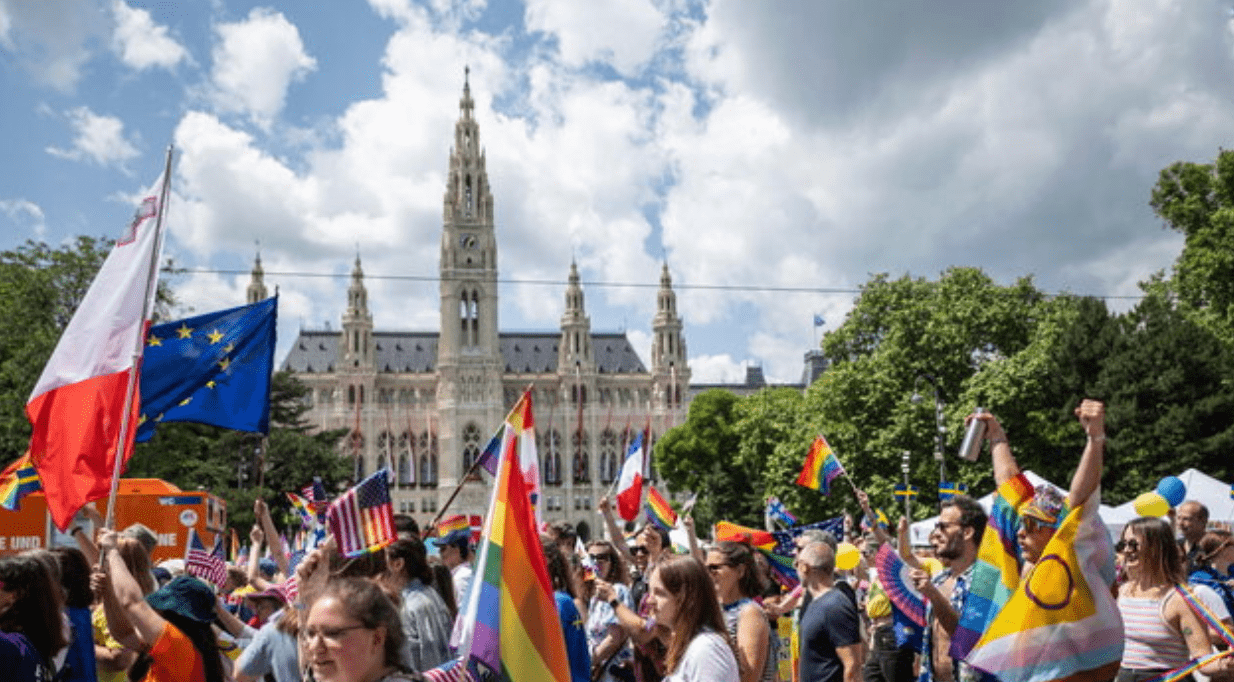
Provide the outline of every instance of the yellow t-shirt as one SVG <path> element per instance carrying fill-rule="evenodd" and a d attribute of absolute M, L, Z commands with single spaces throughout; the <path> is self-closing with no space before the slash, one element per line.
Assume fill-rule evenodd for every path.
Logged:
<path fill-rule="evenodd" d="M 101 646 L 111 649 L 120 649 L 124 647 L 113 638 L 107 626 L 106 616 L 101 605 L 92 612 L 92 624 L 94 635 L 94 641 L 97 646 Z M 127 682 L 127 676 L 126 671 L 115 671 L 107 669 L 103 664 L 99 663 L 96 667 L 99 682 Z"/>

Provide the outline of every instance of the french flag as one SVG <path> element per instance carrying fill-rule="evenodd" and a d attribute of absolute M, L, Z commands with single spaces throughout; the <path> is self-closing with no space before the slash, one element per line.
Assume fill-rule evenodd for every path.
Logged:
<path fill-rule="evenodd" d="M 643 434 L 640 430 L 631 443 L 618 480 L 616 498 L 618 512 L 622 519 L 630 522 L 638 516 L 642 496 L 644 461 Z"/>

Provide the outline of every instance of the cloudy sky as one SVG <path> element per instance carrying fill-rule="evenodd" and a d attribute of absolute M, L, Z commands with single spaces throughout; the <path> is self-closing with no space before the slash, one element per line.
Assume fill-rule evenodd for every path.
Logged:
<path fill-rule="evenodd" d="M 1182 244 L 1146 206 L 1157 172 L 1175 160 L 1210 161 L 1234 132 L 1231 7 L 1206 0 L 905 1 L 577 0 L 342 0 L 335 2 L 131 2 L 127 0 L 0 0 L 0 249 L 34 239 L 56 243 L 78 234 L 115 236 L 132 215 L 131 201 L 158 175 L 167 144 L 178 148 L 166 254 L 196 272 L 171 279 L 184 304 L 199 312 L 241 303 L 256 249 L 282 294 L 280 338 L 284 350 L 299 328 L 338 327 L 351 260 L 361 253 L 378 329 L 436 330 L 437 268 L 447 156 L 467 64 L 495 199 L 502 287 L 500 318 L 504 329 L 557 329 L 570 260 L 580 264 L 593 330 L 627 330 L 645 358 L 660 264 L 667 261 L 677 287 L 696 381 L 737 381 L 752 362 L 777 381 L 799 380 L 803 353 L 817 342 L 816 313 L 830 330 L 842 322 L 856 288 L 874 273 L 936 277 L 947 265 L 978 265 L 1000 282 L 1031 274 L 1044 290 L 1133 297 L 1139 280 L 1171 264 Z"/>

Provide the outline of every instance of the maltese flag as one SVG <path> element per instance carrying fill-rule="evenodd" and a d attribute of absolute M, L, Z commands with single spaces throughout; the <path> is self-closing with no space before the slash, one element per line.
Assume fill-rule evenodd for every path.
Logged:
<path fill-rule="evenodd" d="M 40 477 L 53 521 L 62 531 L 85 503 L 108 495 L 117 455 L 125 462 L 131 454 L 140 406 L 137 383 L 147 313 L 157 283 L 160 216 L 167 178 L 164 173 L 106 259 L 59 340 L 28 401 L 25 412 L 33 428 L 30 444 L 30 455 Z M 129 408 L 124 444 L 119 443 L 126 404 Z"/>
<path fill-rule="evenodd" d="M 640 430 L 631 443 L 618 480 L 616 498 L 618 514 L 626 521 L 633 521 L 639 513 L 642 493 L 644 461 L 643 444 L 643 434 Z"/>

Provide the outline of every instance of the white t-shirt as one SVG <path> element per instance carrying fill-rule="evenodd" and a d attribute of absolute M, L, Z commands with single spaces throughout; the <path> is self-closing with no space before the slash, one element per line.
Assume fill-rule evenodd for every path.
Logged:
<path fill-rule="evenodd" d="M 697 635 L 689 644 L 675 671 L 664 678 L 664 682 L 739 682 L 739 668 L 732 649 L 721 635 L 713 631 L 705 630 Z"/>
<path fill-rule="evenodd" d="M 460 613 L 466 609 L 467 599 L 473 577 L 473 571 L 469 562 L 465 561 L 456 566 L 451 572 L 457 607 Z"/>
<path fill-rule="evenodd" d="M 1219 594 L 1212 588 L 1206 585 L 1198 584 L 1190 584 L 1189 587 L 1195 594 L 1198 600 L 1202 602 L 1213 614 L 1219 620 L 1225 620 L 1231 617 L 1230 613 Z"/>

